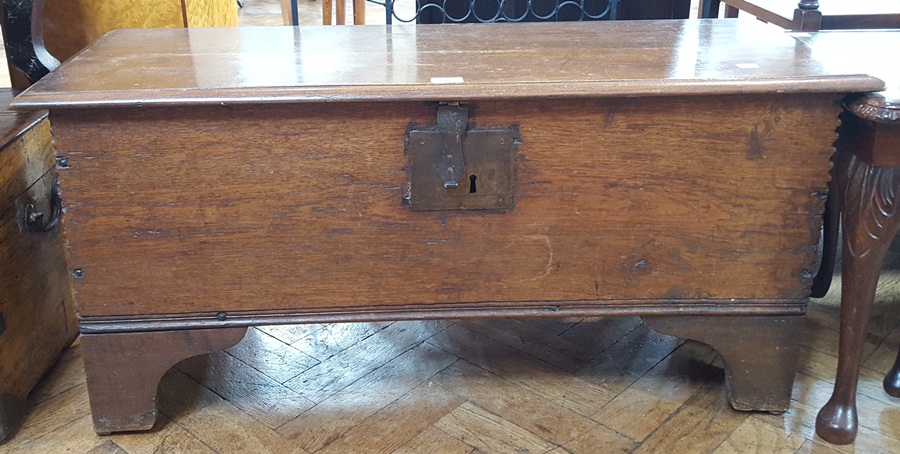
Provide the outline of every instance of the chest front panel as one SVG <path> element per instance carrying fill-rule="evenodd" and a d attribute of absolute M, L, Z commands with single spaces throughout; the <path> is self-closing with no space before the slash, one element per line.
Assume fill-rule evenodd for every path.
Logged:
<path fill-rule="evenodd" d="M 762 303 L 805 298 L 814 266 L 814 253 L 838 110 L 831 95 L 505 101 L 469 103 L 474 128 L 519 126 L 519 140 L 514 163 L 514 207 L 506 210 L 413 211 L 403 201 L 409 190 L 410 170 L 405 141 L 407 130 L 434 124 L 437 103 L 374 103 L 173 109 L 58 111 L 52 118 L 60 154 L 68 156 L 71 168 L 62 175 L 70 265 L 84 273 L 75 283 L 81 315 L 165 314 L 208 311 L 273 310 L 454 304 L 524 304 L 559 301 L 583 304 L 659 300 L 659 305 L 686 305 L 711 299 L 760 299 Z"/>

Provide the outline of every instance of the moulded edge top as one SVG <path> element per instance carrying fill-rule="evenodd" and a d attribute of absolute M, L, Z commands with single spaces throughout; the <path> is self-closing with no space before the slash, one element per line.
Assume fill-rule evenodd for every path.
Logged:
<path fill-rule="evenodd" d="M 768 93 L 837 93 L 881 91 L 884 81 L 814 55 L 809 47 L 776 28 L 748 21 L 722 20 L 671 20 L 610 22 L 326 27 L 246 27 L 215 29 L 134 29 L 111 32 L 17 97 L 9 106 L 22 110 L 66 108 L 252 104 L 315 102 L 461 100 L 586 97 L 749 94 Z"/>

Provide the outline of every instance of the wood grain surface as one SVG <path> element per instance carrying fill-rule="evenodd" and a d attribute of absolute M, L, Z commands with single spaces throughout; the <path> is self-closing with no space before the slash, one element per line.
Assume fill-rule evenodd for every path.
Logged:
<path fill-rule="evenodd" d="M 257 333 L 227 352 L 185 363 L 163 380 L 160 422 L 152 432 L 101 437 L 92 433 L 87 404 L 80 345 L 70 352 L 36 394 L 39 404 L 15 439 L 0 447 L 0 453 L 63 450 L 102 452 L 229 452 L 252 449 L 263 452 L 283 452 L 297 445 L 272 439 L 282 418 L 265 418 L 258 412 L 261 402 L 279 409 L 278 416 L 290 414 L 289 402 L 296 402 L 296 412 L 316 412 L 307 399 L 285 399 L 284 381 L 308 390 L 327 385 L 335 377 L 361 368 L 370 371 L 345 393 L 337 389 L 324 401 L 322 418 L 305 417 L 320 438 L 335 440 L 323 450 L 341 452 L 471 452 L 486 445 L 516 451 L 542 444 L 535 435 L 555 447 L 552 454 L 638 451 L 681 453 L 716 452 L 900 452 L 896 407 L 884 395 L 879 382 L 896 355 L 899 340 L 896 285 L 879 288 L 876 322 L 870 327 L 861 384 L 862 427 L 855 447 L 833 447 L 814 437 L 813 424 L 816 409 L 826 401 L 836 361 L 837 315 L 833 308 L 810 305 L 806 331 L 797 334 L 803 344 L 791 410 L 783 415 L 736 413 L 724 399 L 721 364 L 707 347 L 654 333 L 631 319 L 546 319 L 455 321 L 436 334 L 431 323 L 417 322 L 275 326 L 250 330 Z M 423 355 L 430 344 L 459 358 L 434 376 L 416 375 L 427 361 L 445 362 L 445 354 Z M 395 340 L 402 329 L 421 330 L 422 336 L 403 336 L 419 342 L 411 354 L 396 356 Z M 560 405 L 596 421 L 594 427 L 580 427 L 568 413 L 555 424 Z M 640 408 L 657 426 L 636 420 L 616 408 Z M 344 417 L 354 419 L 357 412 L 371 415 L 351 428 L 334 423 Z M 220 382 L 206 374 L 228 363 L 230 372 Z M 392 332 L 355 349 L 360 342 L 393 325 Z M 400 382 L 402 396 L 387 404 L 382 392 L 395 393 Z M 375 373 L 386 363 L 400 374 Z M 533 414 L 549 415 L 538 425 L 530 423 Z M 572 360 L 558 365 L 547 362 L 551 358 Z M 320 373 L 317 364 L 323 364 L 333 372 Z M 511 393 L 507 396 L 490 392 L 496 388 Z M 262 355 L 248 355 L 248 350 L 267 352 Z"/>
<path fill-rule="evenodd" d="M 227 0 L 182 0 L 188 27 L 233 27 L 238 25 L 238 10 L 237 1 Z"/>
<path fill-rule="evenodd" d="M 799 342 L 796 335 L 803 321 L 803 317 L 760 317 L 704 316 L 694 317 L 675 316 L 671 317 L 644 317 L 645 323 L 655 330 L 668 334 L 697 340 L 715 348 L 725 362 L 726 387 L 729 400 L 734 408 L 747 411 L 763 411 L 782 412 L 789 409 Z"/>
<path fill-rule="evenodd" d="M 233 0 L 46 0 L 43 21 L 46 45 L 48 50 L 61 61 L 68 59 L 110 31 L 123 28 L 147 28 L 220 27 L 237 25 L 237 3 Z"/>
<path fill-rule="evenodd" d="M 231 29 L 127 30 L 115 32 L 18 97 L 14 108 L 129 106 L 316 101 L 326 102 L 364 100 L 461 100 L 548 97 L 590 97 L 791 92 L 839 92 L 876 91 L 884 88 L 881 81 L 816 53 L 782 32 L 753 22 L 712 20 L 704 21 L 647 21 L 578 23 L 470 24 L 448 27 L 439 25 L 408 27 L 268 27 Z M 441 77 L 458 82 L 462 83 L 443 83 Z"/>
<path fill-rule="evenodd" d="M 0 173 L 0 211 L 5 212 L 14 207 L 15 201 L 35 182 L 56 164 L 50 146 L 51 137 L 46 112 L 34 112 L 25 114 L 0 108 Z M 0 106 L 6 106 L 12 98 L 11 89 L 0 90 Z M 32 130 L 40 124 L 40 134 L 29 134 L 25 138 L 23 133 Z"/>
<path fill-rule="evenodd" d="M 43 20 L 46 47 L 49 51 L 61 61 L 66 60 L 111 30 L 122 28 L 185 27 L 181 0 L 106 0 L 102 1 L 92 0 L 45 0 L 45 10 Z"/>
<path fill-rule="evenodd" d="M 17 425 L 28 406 L 26 398 L 39 379 L 78 333 L 63 250 L 62 229 L 58 227 L 49 232 L 31 233 L 22 230 L 20 218 L 22 205 L 31 202 L 46 210 L 53 175 L 49 173 L 54 166 L 49 123 L 43 113 L 25 115 L 0 110 L 0 128 L 5 128 L 0 149 L 0 315 L 3 327 L 0 331 L 0 438 L 4 438 Z M 8 90 L 0 98 L 10 99 Z"/>
<path fill-rule="evenodd" d="M 687 306 L 702 299 L 805 299 L 809 288 L 838 107 L 834 95 L 775 95 L 769 96 L 619 99 L 529 102 L 483 102 L 472 106 L 478 126 L 519 124 L 522 142 L 517 155 L 516 207 L 505 212 L 411 212 L 402 201 L 407 182 L 404 134 L 409 124 L 433 124 L 436 104 L 395 103 L 51 112 L 59 153 L 68 157 L 72 167 L 61 176 L 68 206 L 66 221 L 71 266 L 85 272 L 75 284 L 83 317 L 255 310 L 366 308 L 452 303 L 512 306 L 539 301 L 626 304 L 648 299 L 677 300 Z"/>
<path fill-rule="evenodd" d="M 85 369 L 94 429 L 98 434 L 126 430 L 146 430 L 153 427 L 157 414 L 157 389 L 163 376 L 172 366 L 185 359 L 226 349 L 239 342 L 247 332 L 245 328 L 211 330 L 186 330 L 174 332 L 132 333 L 113 335 L 84 335 L 80 339 L 84 349 Z"/>
<path fill-rule="evenodd" d="M 150 432 L 98 436 L 92 431 L 82 359 L 83 345 L 76 344 L 34 393 L 35 407 L 19 432 L 0 447 L 0 453 L 12 454 L 56 451 L 138 453 L 167 452 L 288 452 L 326 443 L 318 453 L 472 453 L 476 446 L 496 447 L 495 452 L 518 452 L 538 446 L 550 446 L 552 454 L 655 452 L 686 454 L 765 452 L 876 454 L 900 450 L 900 428 L 896 403 L 881 390 L 881 377 L 890 368 L 900 342 L 900 290 L 895 279 L 880 291 L 874 323 L 870 326 L 860 384 L 860 433 L 854 446 L 833 446 L 814 435 L 815 412 L 829 397 L 837 357 L 837 308 L 812 304 L 798 337 L 801 343 L 791 409 L 782 415 L 733 411 L 727 401 L 721 360 L 710 347 L 655 333 L 634 318 L 584 319 L 540 319 L 354 324 L 302 325 L 253 328 L 236 348 L 182 362 L 163 379 L 160 389 L 158 424 Z M 546 356 L 572 357 L 574 369 L 562 369 L 533 355 L 539 350 Z M 333 391 L 312 404 L 296 393 L 328 386 Z M 282 355 L 267 354 L 248 362 L 245 350 L 288 352 Z M 354 374 L 354 380 L 328 385 L 344 374 Z M 897 274 L 897 253 L 886 275 Z M 313 434 L 307 442 L 295 433 Z M 297 422 L 282 422 L 293 414 Z"/>

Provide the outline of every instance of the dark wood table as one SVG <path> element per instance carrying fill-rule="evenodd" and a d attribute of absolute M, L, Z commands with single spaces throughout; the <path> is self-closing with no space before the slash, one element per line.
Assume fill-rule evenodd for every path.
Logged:
<path fill-rule="evenodd" d="M 801 0 L 797 1 L 787 0 L 700 0 L 700 17 L 716 17 L 720 3 L 726 4 L 725 17 L 735 18 L 740 10 L 756 17 L 761 20 L 789 30 L 813 31 L 843 29 L 881 29 L 900 28 L 900 4 L 895 0 Z"/>
<path fill-rule="evenodd" d="M 70 163 L 62 175 L 69 266 L 76 290 L 87 384 L 97 432 L 150 429 L 156 418 L 155 396 L 160 376 L 180 359 L 236 344 L 249 325 L 470 317 L 546 317 L 640 315 L 654 329 L 708 343 L 724 356 L 729 400 L 737 410 L 785 411 L 790 403 L 797 345 L 816 264 L 816 252 L 841 100 L 845 93 L 882 90 L 883 81 L 845 68 L 830 70 L 829 59 L 777 30 L 754 22 L 712 20 L 392 27 L 267 28 L 116 31 L 72 59 L 14 100 L 16 110 L 49 109 L 58 152 Z"/>
<path fill-rule="evenodd" d="M 837 225 L 842 224 L 842 279 L 839 360 L 834 393 L 817 418 L 817 434 L 830 442 L 844 444 L 854 442 L 858 424 L 856 397 L 863 345 L 878 279 L 885 255 L 900 226 L 900 217 L 896 214 L 900 205 L 900 67 L 893 56 L 884 54 L 884 49 L 896 49 L 900 44 L 900 31 L 833 31 L 827 32 L 793 34 L 801 41 L 811 46 L 814 53 L 832 55 L 832 68 L 843 66 L 878 76 L 886 81 L 888 89 L 883 92 L 849 96 L 844 103 L 846 109 L 839 132 L 834 178 L 826 212 L 824 269 L 813 288 L 814 296 L 823 296 L 827 292 L 837 239 Z M 886 391 L 893 396 L 900 396 L 900 356 L 898 362 L 886 377 L 884 383 Z"/>

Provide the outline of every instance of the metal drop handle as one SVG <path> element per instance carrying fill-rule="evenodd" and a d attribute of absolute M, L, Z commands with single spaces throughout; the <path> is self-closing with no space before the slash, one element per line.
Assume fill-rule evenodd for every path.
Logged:
<path fill-rule="evenodd" d="M 52 231 L 59 223 L 62 215 L 62 204 L 60 196 L 60 191 L 57 175 L 51 184 L 49 200 L 49 214 L 38 210 L 33 202 L 28 203 L 25 207 L 23 213 L 23 224 L 26 231 L 37 233 Z"/>

